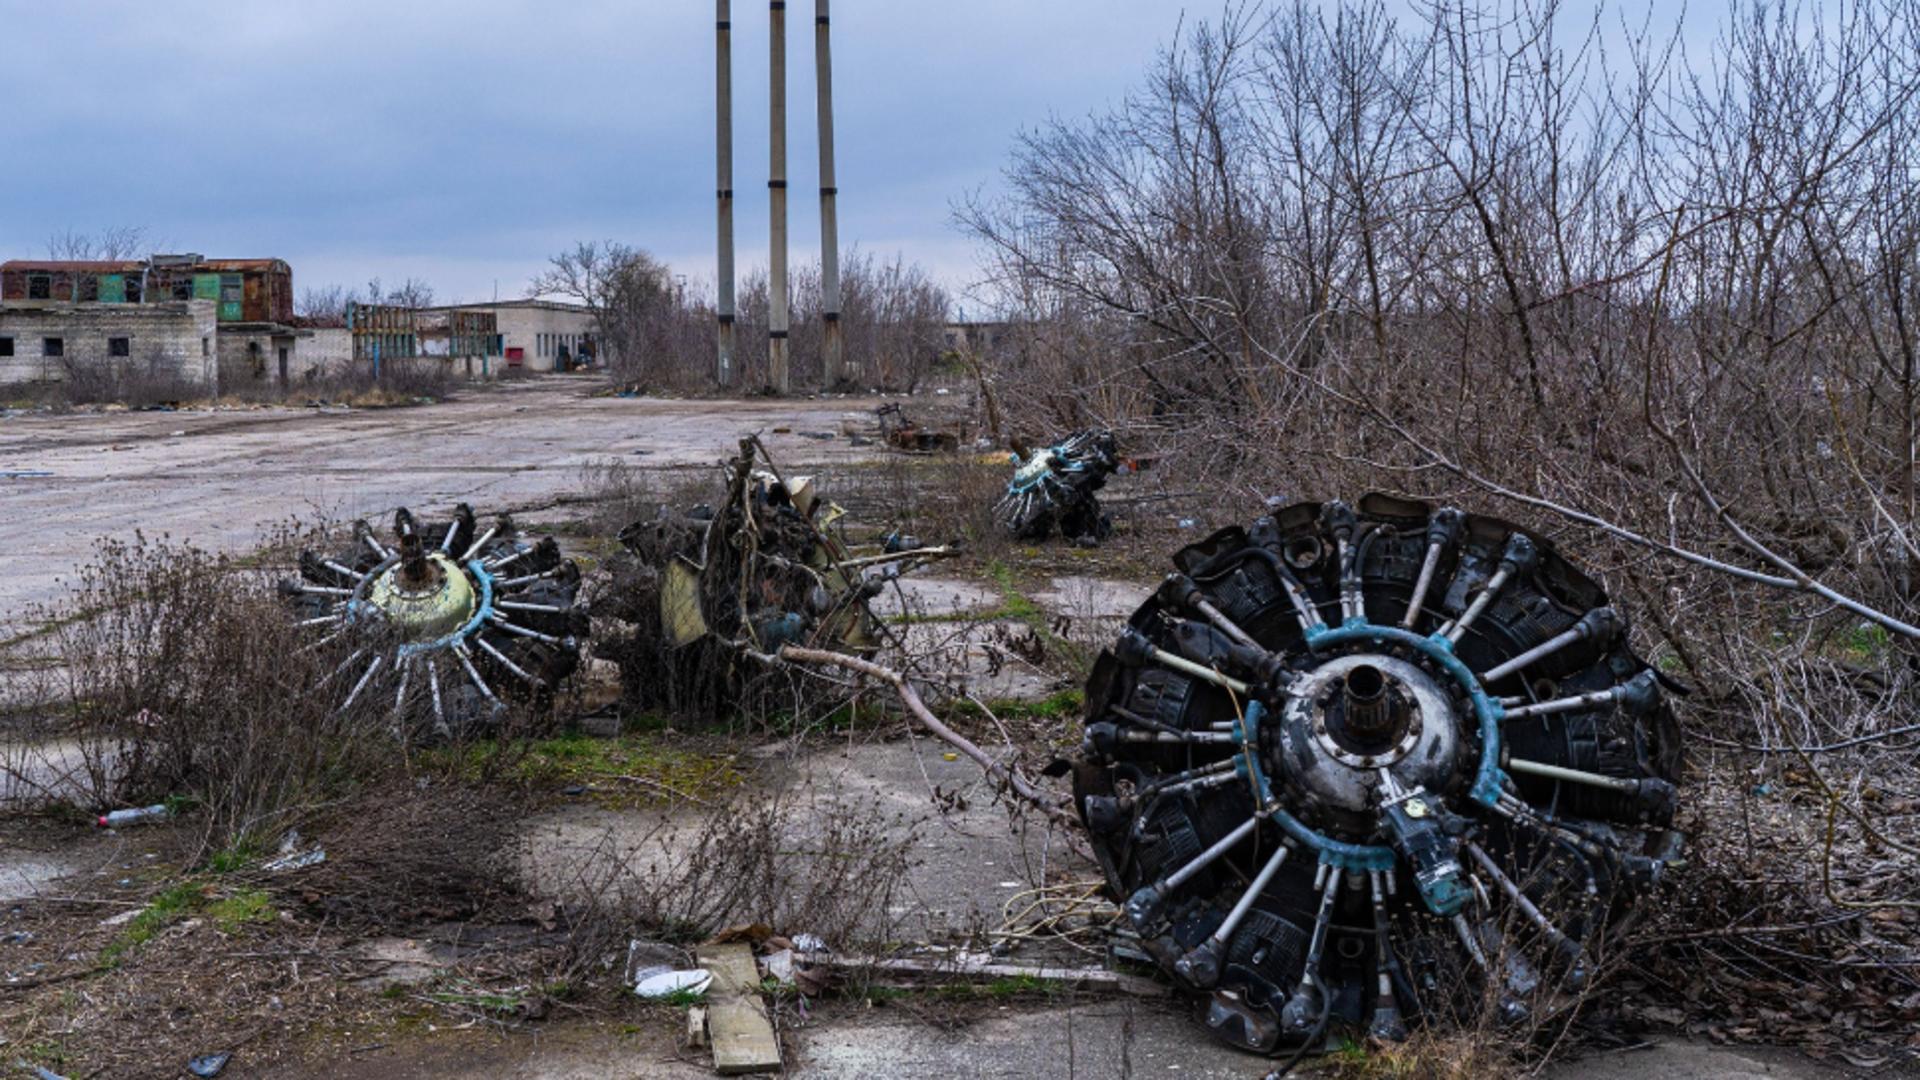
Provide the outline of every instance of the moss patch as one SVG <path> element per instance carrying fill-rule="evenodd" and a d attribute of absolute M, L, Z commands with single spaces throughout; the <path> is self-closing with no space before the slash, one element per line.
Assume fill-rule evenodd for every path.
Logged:
<path fill-rule="evenodd" d="M 460 750 L 451 767 L 466 780 L 501 779 L 539 789 L 584 787 L 609 804 L 664 801 L 677 797 L 700 799 L 732 789 L 745 779 L 733 754 L 709 752 L 687 746 L 684 738 L 655 731 L 640 731 L 608 739 L 574 732 L 522 745 L 483 739 Z"/>

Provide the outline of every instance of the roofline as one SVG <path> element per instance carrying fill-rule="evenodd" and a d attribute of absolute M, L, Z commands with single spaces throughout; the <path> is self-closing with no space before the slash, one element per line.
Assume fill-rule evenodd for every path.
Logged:
<path fill-rule="evenodd" d="M 13 259 L 0 264 L 0 270 L 50 270 L 85 271 L 116 270 L 125 271 L 147 269 L 151 267 L 151 259 L 113 260 L 55 260 Z M 290 264 L 279 258 L 204 258 L 196 263 L 171 263 L 159 268 L 168 270 L 202 268 L 213 271 L 255 269 L 275 270 L 284 268 L 290 271 Z"/>
<path fill-rule="evenodd" d="M 424 311 L 478 310 L 488 310 L 500 308 L 535 308 L 578 312 L 592 314 L 594 310 L 588 305 L 565 301 L 548 300 L 536 298 L 520 298 L 520 299 L 486 302 L 432 305 L 417 310 Z"/>

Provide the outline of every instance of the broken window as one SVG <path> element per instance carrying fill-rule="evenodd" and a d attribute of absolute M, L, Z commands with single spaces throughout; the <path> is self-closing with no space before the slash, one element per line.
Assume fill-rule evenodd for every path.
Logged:
<path fill-rule="evenodd" d="M 185 277 L 175 278 L 171 283 L 171 297 L 177 301 L 185 301 L 193 299 L 193 283 L 191 278 Z"/>
<path fill-rule="evenodd" d="M 220 304 L 218 317 L 222 321 L 237 321 L 243 318 L 244 285 L 242 276 L 238 274 L 226 274 L 219 277 L 219 296 Z"/>
<path fill-rule="evenodd" d="M 27 298 L 31 300 L 46 300 L 51 298 L 51 276 L 47 274 L 33 274 L 28 276 Z"/>
<path fill-rule="evenodd" d="M 108 356 L 113 357 L 130 357 L 130 337 L 108 337 Z"/>
<path fill-rule="evenodd" d="M 11 357 L 15 355 L 14 348 L 14 339 L 10 337 L 0 337 L 0 357 Z"/>
<path fill-rule="evenodd" d="M 43 339 L 43 357 L 56 358 L 64 356 L 64 339 L 59 337 L 48 337 Z"/>

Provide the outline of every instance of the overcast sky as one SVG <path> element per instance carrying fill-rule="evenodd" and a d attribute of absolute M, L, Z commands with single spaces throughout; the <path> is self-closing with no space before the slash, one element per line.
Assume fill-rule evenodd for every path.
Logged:
<path fill-rule="evenodd" d="M 42 256 L 52 232 L 138 224 L 171 249 L 232 257 L 279 256 L 293 263 L 297 287 L 421 276 L 450 300 L 521 295 L 548 255 L 581 238 L 638 243 L 697 278 L 714 271 L 714 5 L 704 0 L 251 0 L 243 4 L 0 0 L 0 161 L 0 254 Z M 972 278 L 970 246 L 949 224 L 953 200 L 995 180 L 1018 131 L 1053 116 L 1080 116 L 1113 102 L 1136 82 L 1182 14 L 1175 0 L 838 0 L 833 17 L 842 243 L 887 256 L 900 251 L 955 287 Z M 750 0 L 734 4 L 737 228 L 742 267 L 766 258 L 768 5 Z M 793 0 L 789 16 L 790 175 L 795 262 L 818 255 L 812 2 Z"/>

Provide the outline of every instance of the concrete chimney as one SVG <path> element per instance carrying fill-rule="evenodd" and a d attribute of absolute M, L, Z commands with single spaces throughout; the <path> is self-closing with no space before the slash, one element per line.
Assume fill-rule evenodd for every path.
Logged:
<path fill-rule="evenodd" d="M 729 385 L 733 379 L 736 302 L 735 289 L 733 206 L 733 158 L 730 0 L 716 0 L 717 201 L 718 205 L 717 362 L 715 376 L 719 385 Z"/>
<path fill-rule="evenodd" d="M 849 381 L 853 374 L 846 370 L 840 321 L 841 295 L 838 253 L 836 201 L 837 195 L 834 150 L 829 0 L 816 0 L 816 55 L 818 134 L 820 170 L 820 197 L 823 327 L 823 383 L 831 388 Z"/>
<path fill-rule="evenodd" d="M 771 230 L 768 382 L 773 393 L 785 394 L 791 391 L 789 355 L 788 234 L 787 166 L 786 43 L 785 0 L 770 0 L 770 70 L 771 90 L 770 113 L 770 178 L 769 182 Z"/>

